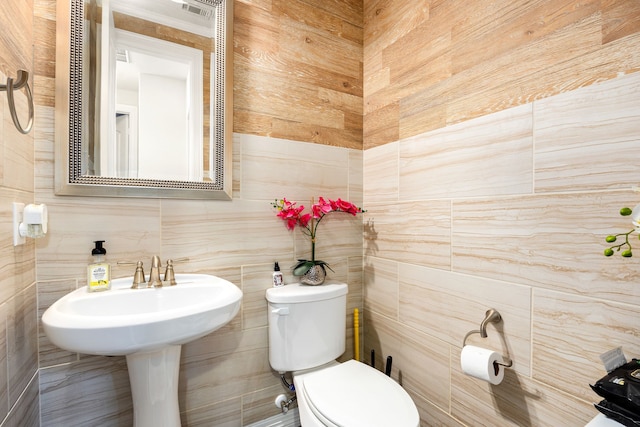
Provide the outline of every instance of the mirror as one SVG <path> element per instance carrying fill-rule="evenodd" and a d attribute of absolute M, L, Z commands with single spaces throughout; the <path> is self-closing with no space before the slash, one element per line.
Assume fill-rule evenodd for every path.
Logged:
<path fill-rule="evenodd" d="M 55 191 L 60 195 L 231 199 L 232 91 L 232 41 L 233 0 L 59 0 L 57 4 L 56 101 L 56 156 Z"/>

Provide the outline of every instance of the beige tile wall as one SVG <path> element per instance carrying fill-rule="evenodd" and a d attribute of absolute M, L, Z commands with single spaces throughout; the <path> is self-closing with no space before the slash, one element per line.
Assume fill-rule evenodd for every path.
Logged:
<path fill-rule="evenodd" d="M 40 130 L 39 125 L 29 134 L 23 135 L 14 127 L 8 105 L 6 92 L 0 90 L 0 342 L 0 425 L 4 427 L 23 425 L 38 425 L 39 414 L 38 395 L 38 370 L 35 267 L 36 261 L 34 239 L 28 239 L 25 245 L 13 247 L 13 229 L 12 202 L 29 203 L 34 202 L 34 137 Z M 34 90 L 33 27 L 33 1 L 0 3 L 0 84 L 5 86 L 7 77 L 16 78 L 18 68 L 30 73 L 29 84 Z M 28 118 L 27 98 L 23 89 L 14 93 L 17 114 L 22 126 L 26 125 Z"/>
<path fill-rule="evenodd" d="M 370 149 L 364 151 L 365 255 L 365 355 L 373 347 L 381 359 L 392 354 L 395 366 L 393 376 L 402 382 L 419 405 L 423 426 L 582 426 L 597 413 L 591 404 L 599 399 L 587 386 L 605 373 L 598 355 L 621 345 L 628 358 L 640 356 L 640 269 L 637 258 L 603 257 L 606 235 L 631 229 L 631 222 L 617 214 L 620 208 L 640 203 L 640 194 L 630 190 L 640 182 L 640 73 L 636 73 Z M 478 328 L 488 308 L 497 308 L 505 321 L 489 327 L 487 340 L 474 335 L 467 341 L 506 353 L 515 361 L 501 385 L 494 386 L 461 373 L 459 357 L 465 333 Z"/>
<path fill-rule="evenodd" d="M 596 355 L 614 345 L 623 345 L 629 356 L 638 354 L 636 264 L 600 257 L 603 235 L 628 225 L 615 215 L 620 205 L 634 204 L 638 196 L 626 190 L 629 182 L 639 182 L 634 158 L 637 137 L 625 141 L 638 117 L 631 106 L 637 82 L 622 79 L 611 81 L 621 86 L 593 86 L 620 95 L 591 110 L 590 100 L 578 104 L 576 98 L 592 92 L 576 92 L 424 136 L 424 140 L 437 136 L 430 148 L 423 145 L 423 135 L 398 142 L 398 135 L 410 135 L 610 77 L 618 71 L 636 68 L 635 56 L 618 65 L 638 38 L 617 33 L 595 41 L 608 44 L 568 63 L 551 58 L 551 69 L 527 63 L 532 53 L 526 48 L 519 49 L 523 67 L 505 75 L 516 77 L 504 86 L 494 81 L 498 101 L 481 91 L 468 95 L 468 88 L 488 82 L 487 73 L 499 75 L 514 63 L 508 51 L 499 62 L 476 75 L 465 71 L 454 80 L 466 96 L 447 110 L 449 84 L 437 85 L 438 90 L 416 92 L 416 85 L 429 84 L 451 75 L 451 52 L 433 56 L 449 41 L 438 39 L 432 49 L 418 49 L 419 64 L 402 76 L 375 67 L 382 63 L 402 66 L 406 47 L 423 48 L 419 33 L 417 41 L 390 47 L 382 39 L 395 40 L 427 18 L 427 1 L 403 1 L 406 19 L 386 19 L 391 29 L 369 33 L 365 58 L 367 93 L 376 92 L 376 99 L 367 100 L 367 147 L 394 141 L 365 152 L 327 148 L 324 167 L 300 153 L 316 152 L 316 146 L 237 134 L 234 148 L 234 200 L 230 204 L 53 197 L 53 36 L 55 30 L 55 1 L 36 0 L 34 54 L 37 107 L 34 152 L 19 154 L 33 145 L 14 145 L 3 96 L 0 93 L 0 143 L 3 153 L 0 221 L 7 223 L 9 200 L 34 199 L 51 205 L 52 234 L 37 244 L 38 311 L 82 282 L 91 240 L 106 238 L 111 259 L 146 259 L 158 252 L 163 256 L 189 255 L 188 269 L 193 271 L 212 271 L 241 285 L 246 297 L 240 317 L 208 338 L 184 347 L 180 404 L 185 425 L 240 426 L 272 414 L 272 397 L 282 391 L 275 377 L 266 372 L 263 281 L 270 278 L 271 262 L 265 252 L 291 260 L 309 250 L 301 240 L 289 236 L 277 221 L 272 223 L 268 200 L 293 194 L 304 200 L 335 188 L 357 202 L 365 182 L 366 207 L 370 211 L 364 232 L 366 259 L 353 246 L 358 234 L 337 240 L 341 231 L 350 227 L 342 222 L 323 232 L 338 244 L 339 254 L 325 257 L 336 269 L 336 277 L 350 282 L 349 308 L 360 306 L 360 296 L 366 289 L 367 346 L 379 346 L 378 355 L 395 354 L 394 379 L 400 377 L 420 409 L 424 425 L 582 425 L 593 412 L 591 399 L 580 395 L 599 368 Z M 296 20 L 332 32 L 331 14 L 345 15 L 335 36 L 361 42 L 361 15 L 356 1 L 340 2 L 345 11 L 326 13 L 321 2 L 294 2 L 307 12 L 289 15 L 289 3 L 278 1 L 236 1 L 238 87 L 250 94 L 276 93 L 261 104 L 269 107 L 266 113 L 240 108 L 236 112 L 236 131 L 360 148 L 362 78 L 345 79 L 342 73 L 319 79 L 316 69 L 296 60 L 295 69 L 303 71 L 291 77 L 289 63 L 280 61 L 302 44 L 281 44 L 281 28 Z M 130 426 L 126 377 L 121 360 L 66 354 L 39 334 L 43 425 L 54 425 L 65 418 L 85 422 Z M 508 320 L 504 325 L 504 342 L 491 332 L 489 343 L 515 352 L 515 370 L 509 371 L 504 385 L 494 388 L 470 380 L 458 371 L 459 334 L 480 321 L 487 304 L 499 304 Z M 8 317 L 13 299 L 36 281 L 34 243 L 17 253 L 3 236 L 3 265 L 12 273 L 0 278 Z M 316 110 L 326 101 L 355 113 L 344 118 L 348 131 L 316 123 Z M 38 407 L 37 380 L 23 394 L 25 405 L 15 405 L 8 423 L 31 419 Z M 558 365 L 578 359 L 587 369 L 584 378 L 569 378 L 565 389 L 558 388 Z M 308 94 L 307 85 L 316 85 L 317 103 L 305 104 L 303 124 L 289 121 L 292 101 Z M 233 370 L 242 359 L 247 371 L 237 373 L 242 391 L 224 394 L 230 376 L 214 366 L 218 362 Z M 392 79 L 406 98 L 402 130 L 396 125 L 401 105 L 392 91 L 379 91 Z M 432 2 L 434 22 L 451 22 L 448 7 L 456 2 Z M 385 19 L 395 9 L 382 2 L 367 2 L 369 15 Z M 14 25 L 33 15 L 2 10 L 14 2 L 0 4 L 0 19 L 7 16 Z M 489 7 L 473 18 L 503 24 Z M 443 314 L 449 298 L 458 303 L 453 320 Z M 264 141 L 279 148 L 262 163 Z M 597 122 L 603 136 L 588 148 Z M 453 156 L 435 145 L 444 140 L 455 152 Z M 413 292 L 429 301 L 412 306 Z M 574 31 L 562 39 L 570 43 L 583 33 Z M 130 275 L 129 269 L 115 267 L 114 275 Z M 317 21 L 306 19 L 309 11 L 319 12 Z M 351 95 L 345 98 L 320 86 Z M 630 1 L 606 9 L 629 7 Z M 468 104 L 476 106 L 473 111 L 461 111 Z M 619 120 L 630 112 L 635 120 Z M 243 97 L 250 106 L 257 97 Z M 521 79 L 519 69 L 532 72 Z M 550 32 L 535 30 L 535 38 Z M 474 37 L 462 37 L 458 47 Z M 263 91 L 248 83 L 259 81 Z M 366 287 L 360 276 L 364 264 Z M 439 287 L 455 282 L 443 293 Z M 350 172 L 335 168 L 336 161 Z"/>
<path fill-rule="evenodd" d="M 184 426 L 241 426 L 279 413 L 272 400 L 283 391 L 278 376 L 269 366 L 265 290 L 270 286 L 274 260 L 281 263 L 286 283 L 295 280 L 288 268 L 298 259 L 309 255 L 310 244 L 299 232 L 289 233 L 270 205 L 274 199 L 284 197 L 307 204 L 313 196 L 340 197 L 360 205 L 362 201 L 362 151 L 257 136 L 236 134 L 233 139 L 236 156 L 236 193 L 232 201 L 129 199 L 54 196 L 50 188 L 38 188 L 39 198 L 48 204 L 50 213 L 50 233 L 37 245 L 39 313 L 71 289 L 84 284 L 93 239 L 106 240 L 107 255 L 114 268 L 114 277 L 133 275 L 132 267 L 115 265 L 116 261 L 139 260 L 147 263 L 155 253 L 162 258 L 189 258 L 176 266 L 177 271 L 218 274 L 238 285 L 244 292 L 242 308 L 238 316 L 224 328 L 182 348 L 179 396 Z M 42 425 L 84 425 L 95 422 L 107 422 L 111 425 L 129 426 L 131 420 L 130 397 L 124 359 L 71 354 L 52 345 L 41 330 L 39 334 L 42 413 Z M 316 251 L 334 270 L 330 277 L 350 283 L 349 312 L 362 305 L 362 218 L 338 214 L 327 217 L 320 226 Z M 53 178 L 51 140 L 38 143 L 37 157 L 44 166 L 36 171 L 36 182 L 50 182 Z M 352 355 L 352 331 L 349 327 L 349 343 L 345 358 Z M 53 108 L 41 108 L 41 115 L 53 115 Z"/>
<path fill-rule="evenodd" d="M 55 22 L 56 0 L 33 0 L 34 14 L 37 122 L 35 149 L 23 156 L 32 162 L 23 169 L 0 163 L 12 173 L 24 171 L 23 181 L 37 201 L 49 204 L 50 234 L 30 250 L 32 284 L 37 270 L 38 316 L 59 297 L 83 283 L 93 239 L 105 239 L 110 260 L 148 260 L 156 253 L 163 258 L 189 257 L 189 261 L 178 266 L 178 270 L 218 274 L 241 286 L 245 296 L 241 313 L 226 328 L 183 348 L 180 394 L 184 426 L 242 426 L 279 412 L 272 402 L 283 387 L 268 365 L 264 292 L 270 283 L 274 259 L 280 261 L 287 281 L 294 280 L 286 268 L 309 253 L 309 243 L 287 231 L 274 214 L 269 202 L 283 196 L 306 203 L 313 196 L 341 197 L 362 204 L 362 9 L 358 0 L 334 3 L 235 0 L 234 4 L 235 90 L 233 170 L 233 202 L 58 197 L 53 194 Z M 39 344 L 42 425 L 131 425 L 130 400 L 122 358 L 89 357 L 63 351 L 51 344 L 41 330 L 31 336 Z M 331 276 L 350 283 L 349 308 L 362 307 L 362 219 L 332 217 L 323 222 L 317 252 L 335 271 Z M 132 274 L 131 267 L 113 265 L 114 278 Z M 348 343 L 347 354 L 353 353 Z M 349 327 L 348 340 L 353 338 Z"/>

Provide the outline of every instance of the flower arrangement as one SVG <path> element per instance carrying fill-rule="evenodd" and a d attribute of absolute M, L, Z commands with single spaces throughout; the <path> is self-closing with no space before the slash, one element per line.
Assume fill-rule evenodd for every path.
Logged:
<path fill-rule="evenodd" d="M 354 204 L 340 199 L 334 200 L 319 197 L 317 204 L 312 198 L 310 212 L 304 212 L 305 206 L 303 205 L 297 206 L 296 202 L 291 202 L 285 198 L 277 200 L 271 204 L 277 211 L 276 216 L 283 220 L 288 230 L 292 230 L 299 227 L 305 235 L 309 236 L 311 243 L 311 260 L 300 259 L 293 267 L 293 274 L 297 276 L 301 276 L 305 274 L 313 267 L 317 265 L 331 269 L 326 262 L 315 259 L 315 246 L 318 226 L 324 217 L 328 214 L 334 212 L 344 212 L 354 216 L 365 211 Z"/>
<path fill-rule="evenodd" d="M 625 207 L 621 208 L 619 213 L 623 216 L 630 216 L 632 221 L 633 229 L 625 233 L 620 233 L 607 236 L 605 240 L 609 243 L 615 243 L 618 239 L 620 237 L 624 236 L 624 242 L 607 248 L 604 251 L 604 255 L 608 257 L 613 255 L 614 251 L 622 251 L 620 256 L 627 257 L 632 257 L 632 247 L 628 237 L 634 232 L 638 232 L 640 235 L 640 203 L 632 209 Z M 640 193 L 640 187 L 634 187 L 633 190 Z"/>

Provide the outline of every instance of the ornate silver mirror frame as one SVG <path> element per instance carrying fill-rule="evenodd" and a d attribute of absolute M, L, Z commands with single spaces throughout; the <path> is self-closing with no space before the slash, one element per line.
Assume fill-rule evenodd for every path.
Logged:
<path fill-rule="evenodd" d="M 81 162 L 82 152 L 82 116 L 82 75 L 84 8 L 84 0 L 58 0 L 57 4 L 56 59 L 55 159 L 55 193 L 59 195 L 166 198 L 231 200 L 232 189 L 232 153 L 233 35 L 233 0 L 224 0 L 216 9 L 218 23 L 215 45 L 215 68 L 212 72 L 212 94 L 216 101 L 216 108 L 212 124 L 214 135 L 214 178 L 207 182 L 103 177 L 83 174 Z"/>

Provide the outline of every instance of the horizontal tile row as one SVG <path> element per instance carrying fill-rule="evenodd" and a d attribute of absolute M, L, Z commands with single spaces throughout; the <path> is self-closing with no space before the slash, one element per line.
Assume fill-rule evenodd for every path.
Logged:
<path fill-rule="evenodd" d="M 505 422 L 509 425 L 556 425 L 553 420 L 567 420 L 565 425 L 584 425 L 595 414 L 591 402 L 598 398 L 587 386 L 606 374 L 598 356 L 618 344 L 631 357 L 640 353 L 636 332 L 640 311 L 639 306 L 605 301 L 437 269 L 372 258 L 365 259 L 365 362 L 370 349 L 376 349 L 378 367 L 387 355 L 393 355 L 394 375 L 419 401 L 424 400 L 436 406 L 427 410 L 427 421 L 440 410 L 468 424 L 488 425 Z M 496 308 L 502 316 L 502 323 L 488 325 L 486 340 L 471 334 L 466 343 L 499 351 L 513 360 L 514 366 L 506 371 L 504 382 L 497 387 L 467 376 L 461 371 L 459 355 L 466 332 L 477 330 L 488 308 Z M 572 408 L 570 414 L 566 413 L 567 406 Z"/>
<path fill-rule="evenodd" d="M 367 150 L 364 155 L 365 166 L 364 179 L 365 190 L 370 197 L 366 203 L 390 200 L 408 201 L 442 198 L 493 197 L 544 193 L 624 189 L 640 181 L 640 168 L 628 159 L 640 156 L 640 72 L 625 76 L 446 127 Z"/>
<path fill-rule="evenodd" d="M 67 197 L 56 196 L 46 184 L 39 188 L 43 200 L 50 207 L 50 233 L 38 243 L 38 317 L 56 300 L 71 290 L 84 285 L 93 240 L 105 240 L 113 277 L 132 276 L 133 266 L 119 265 L 118 261 L 143 261 L 147 269 L 152 255 L 158 254 L 164 262 L 168 258 L 188 258 L 175 265 L 176 272 L 208 273 L 220 276 L 238 285 L 244 294 L 241 312 L 225 327 L 182 348 L 179 401 L 185 425 L 245 425 L 278 413 L 272 401 L 282 390 L 278 377 L 270 368 L 268 357 L 266 289 L 270 287 L 274 261 L 280 262 L 286 283 L 297 281 L 290 269 L 297 259 L 310 256 L 310 241 L 298 230 L 288 231 L 271 205 L 273 199 L 285 197 L 307 205 L 312 197 L 342 198 L 362 204 L 362 151 L 247 135 L 234 134 L 234 197 L 232 201 L 132 199 Z M 131 408 L 124 403 L 129 393 L 126 372 L 121 370 L 124 358 L 99 358 L 67 352 L 51 344 L 40 327 L 39 334 L 43 425 L 96 422 L 130 423 Z M 362 215 L 330 214 L 318 229 L 317 257 L 328 262 L 333 270 L 330 277 L 349 283 L 348 324 L 352 324 L 352 309 L 362 307 Z M 46 134 L 37 139 L 37 160 L 43 166 L 36 171 L 37 182 L 50 183 L 53 179 L 53 150 Z M 349 325 L 347 353 L 353 355 L 353 328 Z M 40 107 L 41 114 L 52 118 L 53 109 Z M 59 403 L 71 396 L 70 403 Z M 124 401 L 108 397 L 117 395 Z"/>
<path fill-rule="evenodd" d="M 399 360 L 422 360 L 421 365 L 440 367 L 442 356 L 433 356 L 434 340 L 451 351 L 444 367 L 450 375 L 442 388 L 425 391 L 409 389 L 419 406 L 423 425 L 585 425 L 596 413 L 591 403 L 598 398 L 587 386 L 605 374 L 598 355 L 621 345 L 628 358 L 640 355 L 637 327 L 640 321 L 640 296 L 635 258 L 605 257 L 602 251 L 611 245 L 604 240 L 607 235 L 629 232 L 633 227 L 628 217 L 619 216 L 620 207 L 638 204 L 640 195 L 630 189 L 640 181 L 637 161 L 640 144 L 640 72 L 365 150 L 364 155 L 364 200 L 367 207 L 364 228 L 365 272 L 365 318 L 365 347 L 395 348 Z M 463 375 L 458 358 L 466 332 L 477 329 L 488 308 L 495 308 L 502 314 L 503 322 L 489 326 L 487 340 L 472 334 L 467 343 L 490 347 L 510 356 L 515 363 L 498 387 Z M 422 376 L 400 365 L 403 384 Z M 429 349 L 401 345 L 407 334 Z M 631 243 L 638 251 L 637 233 L 631 233 Z"/>

